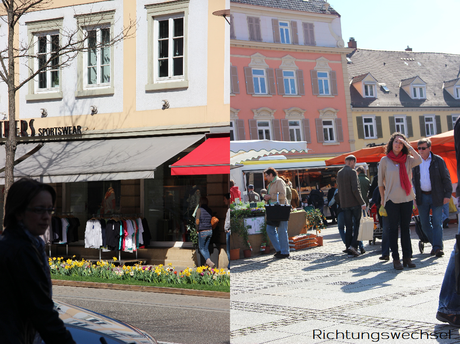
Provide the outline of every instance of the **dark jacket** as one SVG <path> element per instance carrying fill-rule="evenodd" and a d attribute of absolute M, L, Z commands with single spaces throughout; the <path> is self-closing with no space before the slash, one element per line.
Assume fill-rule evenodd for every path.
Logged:
<path fill-rule="evenodd" d="M 450 174 L 444 161 L 441 157 L 431 152 L 431 161 L 429 169 L 431 185 L 432 191 L 431 191 L 433 206 L 436 207 L 443 205 L 443 199 L 446 198 L 450 199 L 452 194 L 452 185 L 450 177 Z M 415 191 L 417 205 L 422 205 L 422 192 L 420 184 L 420 165 L 413 168 L 413 176 L 412 181 Z"/>
<path fill-rule="evenodd" d="M 359 175 L 358 173 L 358 178 L 360 186 L 361 193 L 362 197 L 368 207 L 369 204 L 369 201 L 368 192 L 371 184 L 369 179 L 368 178 L 364 173 L 360 173 Z"/>
<path fill-rule="evenodd" d="M 361 206 L 365 204 L 365 203 L 362 197 L 358 180 L 358 177 L 355 170 L 353 170 L 350 166 L 346 165 L 338 172 L 337 179 L 337 184 L 339 191 L 340 207 L 343 209 L 357 206 Z"/>
<path fill-rule="evenodd" d="M 75 343 L 70 334 L 66 329 L 56 310 L 50 294 L 51 288 L 51 282 L 44 271 L 50 267 L 44 263 L 41 254 L 21 227 L 8 227 L 0 237 L 0 295 L 2 295 L 0 315 L 0 343 L 14 343 L 27 344 L 32 343 L 36 330 L 47 344 L 61 344 Z"/>

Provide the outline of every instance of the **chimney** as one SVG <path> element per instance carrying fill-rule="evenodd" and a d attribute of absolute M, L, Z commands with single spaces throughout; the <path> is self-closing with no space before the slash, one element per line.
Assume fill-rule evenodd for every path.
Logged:
<path fill-rule="evenodd" d="M 348 42 L 348 48 L 358 49 L 357 48 L 357 41 L 353 38 L 355 37 L 350 37 L 349 41 Z"/>
<path fill-rule="evenodd" d="M 411 49 L 408 45 L 407 48 L 404 50 L 407 52 L 412 52 L 412 47 Z"/>

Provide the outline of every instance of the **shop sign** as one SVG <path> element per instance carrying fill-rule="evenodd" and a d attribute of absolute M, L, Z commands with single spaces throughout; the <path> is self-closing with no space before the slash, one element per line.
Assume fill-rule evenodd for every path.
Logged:
<path fill-rule="evenodd" d="M 16 121 L 14 122 L 16 123 L 15 128 L 16 136 L 27 137 L 33 137 L 40 136 L 38 137 L 51 136 L 74 135 L 82 135 L 81 126 L 50 127 L 44 128 L 40 128 L 36 129 L 34 126 L 34 119 L 32 119 L 28 122 L 24 120 Z M 9 121 L 2 121 L 0 124 L 0 137 L 8 138 L 9 130 Z"/>

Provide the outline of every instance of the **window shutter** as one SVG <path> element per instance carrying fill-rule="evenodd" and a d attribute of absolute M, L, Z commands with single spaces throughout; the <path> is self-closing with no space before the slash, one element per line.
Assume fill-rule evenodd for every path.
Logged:
<path fill-rule="evenodd" d="M 292 37 L 292 44 L 297 45 L 299 44 L 298 31 L 297 25 L 297 21 L 293 21 L 295 20 L 291 21 Z"/>
<path fill-rule="evenodd" d="M 279 23 L 278 19 L 272 19 L 272 25 L 273 35 L 273 39 L 274 43 L 279 43 L 281 42 L 280 38 Z"/>
<path fill-rule="evenodd" d="M 249 40 L 252 41 L 256 41 L 255 26 L 255 17 L 247 17 L 248 28 L 249 36 Z"/>
<path fill-rule="evenodd" d="M 289 128 L 289 120 L 287 119 L 281 119 L 281 129 L 283 138 L 281 139 L 284 141 L 291 141 L 290 137 Z"/>
<path fill-rule="evenodd" d="M 307 143 L 311 143 L 311 137 L 310 128 L 309 119 L 302 119 L 303 130 L 304 134 L 304 139 Z"/>
<path fill-rule="evenodd" d="M 256 17 L 255 18 L 254 24 L 255 30 L 255 40 L 261 42 L 262 40 L 261 31 L 260 22 L 260 18 Z"/>
<path fill-rule="evenodd" d="M 254 87 L 252 73 L 252 68 L 250 67 L 244 67 L 244 69 L 246 88 L 247 94 L 254 94 Z"/>
<path fill-rule="evenodd" d="M 343 137 L 343 133 L 342 120 L 341 118 L 336 118 L 335 120 L 337 135 L 337 140 L 338 142 L 342 142 L 344 141 Z"/>
<path fill-rule="evenodd" d="M 245 135 L 245 131 L 244 120 L 242 119 L 238 119 L 234 121 L 236 122 L 235 123 L 237 131 L 237 140 L 244 140 L 246 139 Z"/>
<path fill-rule="evenodd" d="M 436 115 L 435 117 L 436 123 L 436 134 L 438 134 L 442 133 L 441 126 L 441 120 L 440 115 Z"/>
<path fill-rule="evenodd" d="M 249 119 L 248 121 L 249 125 L 250 137 L 251 140 L 256 140 L 260 139 L 258 137 L 257 120 L 253 119 Z"/>
<path fill-rule="evenodd" d="M 236 39 L 234 27 L 234 17 L 231 13 L 230 18 L 230 38 L 232 39 Z"/>
<path fill-rule="evenodd" d="M 364 139 L 364 131 L 363 120 L 362 116 L 358 116 L 356 117 L 357 123 L 357 125 L 358 139 Z"/>
<path fill-rule="evenodd" d="M 298 95 L 305 95 L 304 78 L 303 74 L 303 70 L 297 70 L 296 72 L 296 76 L 297 80 L 298 92 L 297 90 Z"/>
<path fill-rule="evenodd" d="M 335 70 L 330 72 L 330 77 L 331 89 L 332 95 L 337 96 L 338 94 L 337 79 Z"/>
<path fill-rule="evenodd" d="M 266 69 L 267 77 L 269 94 L 272 95 L 276 95 L 276 83 L 275 79 L 274 70 L 273 68 L 268 68 Z"/>
<path fill-rule="evenodd" d="M 276 80 L 278 92 L 279 95 L 284 95 L 285 93 L 284 85 L 283 70 L 281 69 L 276 69 L 275 72 L 276 76 Z"/>
<path fill-rule="evenodd" d="M 324 142 L 324 138 L 323 129 L 322 119 L 318 118 L 316 118 L 315 121 L 316 127 L 317 141 L 318 143 L 322 143 Z"/>
<path fill-rule="evenodd" d="M 424 116 L 419 116 L 420 126 L 420 135 L 421 137 L 425 137 L 426 136 L 425 125 L 425 121 Z"/>
<path fill-rule="evenodd" d="M 413 137 L 413 132 L 412 117 L 410 116 L 406 116 L 407 132 L 407 134 L 408 138 Z"/>
<path fill-rule="evenodd" d="M 447 122 L 449 132 L 451 130 L 453 130 L 452 115 L 448 115 L 447 118 Z"/>
<path fill-rule="evenodd" d="M 231 66 L 231 93 L 234 94 L 238 94 L 240 93 L 239 88 L 238 71 L 237 66 Z"/>
<path fill-rule="evenodd" d="M 315 46 L 316 44 L 314 34 L 314 24 L 312 23 L 302 23 L 303 27 L 304 39 L 304 45 L 306 45 Z"/>
<path fill-rule="evenodd" d="M 311 70 L 311 76 L 312 94 L 315 95 L 319 95 L 319 89 L 318 82 L 317 71 L 315 70 Z"/>
<path fill-rule="evenodd" d="M 396 131 L 395 126 L 395 120 L 394 116 L 389 116 L 389 121 L 390 135 L 391 135 Z"/>
<path fill-rule="evenodd" d="M 377 116 L 375 117 L 376 121 L 377 133 L 377 138 L 383 138 L 382 125 L 381 116 Z"/>
<path fill-rule="evenodd" d="M 277 141 L 282 141 L 281 135 L 280 120 L 278 119 L 273 119 L 272 121 L 273 135 L 273 139 Z"/>

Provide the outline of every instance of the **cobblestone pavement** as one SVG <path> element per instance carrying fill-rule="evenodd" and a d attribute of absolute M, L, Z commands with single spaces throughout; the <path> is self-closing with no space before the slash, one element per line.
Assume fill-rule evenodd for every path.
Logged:
<path fill-rule="evenodd" d="M 424 253 L 420 253 L 418 236 L 411 227 L 414 269 L 405 268 L 401 271 L 395 271 L 391 261 L 378 260 L 381 253 L 380 240 L 374 245 L 365 242 L 366 253 L 354 259 L 341 252 L 344 248 L 335 225 L 323 230 L 324 246 L 292 252 L 289 259 L 274 259 L 271 254 L 233 261 L 231 267 L 231 343 L 237 344 L 244 343 L 354 343 L 460 343 L 459 330 L 435 319 L 440 288 L 457 229 L 453 223 L 449 228 L 444 230 L 444 240 L 445 256 L 441 258 L 430 256 L 431 244 L 425 244 Z"/>

